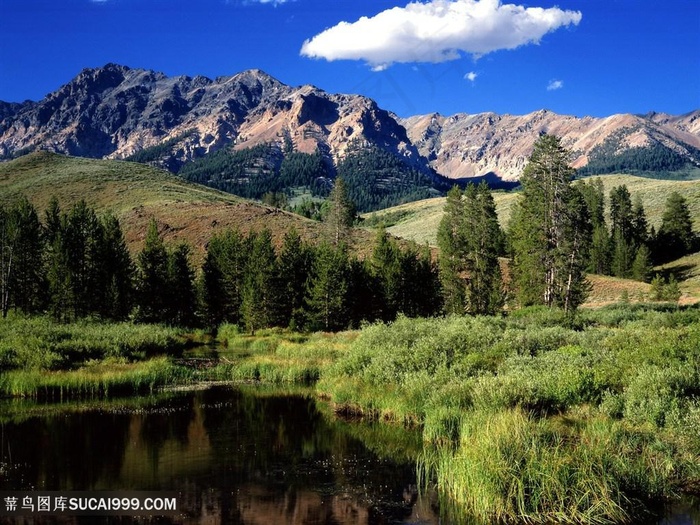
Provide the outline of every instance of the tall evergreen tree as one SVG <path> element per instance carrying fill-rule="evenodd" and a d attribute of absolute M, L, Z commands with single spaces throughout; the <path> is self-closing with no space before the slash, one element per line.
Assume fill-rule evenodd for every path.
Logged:
<path fill-rule="evenodd" d="M 610 195 L 610 201 L 612 256 L 611 264 L 612 274 L 618 277 L 629 277 L 635 254 L 635 249 L 632 202 L 630 194 L 626 186 L 622 185 L 612 189 Z"/>
<path fill-rule="evenodd" d="M 105 299 L 101 309 L 102 316 L 106 318 L 119 321 L 127 319 L 131 312 L 134 302 L 134 284 L 135 268 L 132 260 L 118 219 L 113 214 L 107 214 L 102 219 L 102 224 L 104 235 L 103 259 L 107 276 Z"/>
<path fill-rule="evenodd" d="M 681 257 L 692 251 L 697 243 L 696 236 L 692 228 L 692 218 L 685 198 L 676 191 L 669 195 L 666 202 L 661 225 L 656 235 L 655 248 L 656 259 L 658 263 L 664 263 Z"/>
<path fill-rule="evenodd" d="M 637 194 L 633 200 L 632 209 L 631 232 L 632 241 L 636 249 L 635 252 L 643 245 L 649 243 L 649 226 L 642 200 L 640 196 Z"/>
<path fill-rule="evenodd" d="M 328 199 L 328 210 L 325 219 L 328 241 L 335 246 L 346 240 L 350 228 L 353 224 L 356 212 L 354 204 L 349 199 L 346 185 L 344 181 L 341 177 L 337 177 Z"/>
<path fill-rule="evenodd" d="M 486 183 L 482 182 L 478 187 L 470 183 L 465 192 L 465 200 L 464 237 L 466 241 L 465 266 L 468 280 L 466 300 L 467 312 L 476 315 L 493 315 L 502 308 L 504 301 L 500 266 L 498 256 L 503 246 L 503 234 L 498 222 L 493 198 Z"/>
<path fill-rule="evenodd" d="M 301 238 L 297 230 L 293 229 L 285 234 L 282 247 L 278 256 L 277 265 L 279 289 L 279 323 L 283 326 L 288 326 L 294 328 L 301 328 L 304 323 L 304 297 L 306 292 L 308 279 L 312 266 L 312 251 Z"/>
<path fill-rule="evenodd" d="M 465 205 L 462 198 L 462 191 L 455 185 L 447 194 L 443 217 L 439 225 L 437 235 L 438 246 L 440 250 L 439 255 L 439 273 L 445 313 L 462 314 L 466 311 L 465 259 L 466 245 L 464 220 L 465 212 Z"/>
<path fill-rule="evenodd" d="M 241 307 L 243 283 L 250 250 L 250 240 L 243 237 L 240 232 L 229 229 L 220 234 L 215 235 L 210 239 L 202 269 L 202 282 L 201 287 L 206 321 L 209 327 L 214 328 L 218 327 L 222 322 L 239 323 L 241 319 Z"/>
<path fill-rule="evenodd" d="M 348 303 L 348 292 L 349 288 L 348 271 L 350 263 L 346 248 L 342 245 L 334 246 L 324 242 L 316 248 L 312 278 L 307 296 L 307 301 L 312 329 L 330 331 L 346 328 L 349 320 Z"/>
<path fill-rule="evenodd" d="M 195 273 L 190 263 L 190 247 L 185 243 L 179 243 L 168 256 L 168 287 L 164 292 L 167 298 L 167 321 L 172 324 L 178 326 L 193 327 L 196 323 L 196 315 L 197 299 L 194 281 Z"/>
<path fill-rule="evenodd" d="M 63 259 L 66 263 L 69 276 L 69 287 L 67 295 L 72 318 L 80 318 L 89 315 L 98 315 L 104 302 L 108 285 L 106 276 L 103 249 L 104 231 L 101 223 L 94 210 L 88 206 L 86 201 L 82 200 L 75 204 L 64 218 L 62 231 L 60 238 L 62 242 L 60 248 L 63 252 Z"/>
<path fill-rule="evenodd" d="M 169 257 L 162 238 L 159 232 L 156 220 L 152 219 L 149 223 L 143 250 L 138 254 L 138 268 L 139 272 L 138 283 L 138 319 L 143 322 L 167 322 L 168 307 L 169 265 Z"/>
<path fill-rule="evenodd" d="M 611 240 L 604 214 L 605 208 L 605 196 L 603 183 L 600 178 L 595 178 L 585 183 L 580 183 L 576 185 L 583 197 L 585 201 L 591 221 L 593 231 L 589 256 L 588 260 L 587 271 L 596 274 L 607 274 L 610 272 L 611 256 Z"/>
<path fill-rule="evenodd" d="M 400 249 L 396 241 L 389 237 L 385 229 L 381 226 L 377 231 L 374 247 L 370 262 L 372 276 L 377 287 L 375 301 L 376 315 L 386 321 L 394 320 L 401 307 L 402 298 L 404 294 L 403 285 L 404 272 L 407 268 L 402 268 Z"/>
<path fill-rule="evenodd" d="M 247 329 L 254 334 L 256 330 L 275 325 L 279 318 L 279 303 L 278 298 L 276 257 L 272 242 L 272 234 L 267 228 L 256 234 L 251 234 L 252 238 L 251 249 L 248 263 L 245 269 L 245 276 L 243 282 L 241 312 L 243 321 Z"/>
<path fill-rule="evenodd" d="M 510 222 L 510 239 L 512 252 L 512 277 L 517 299 L 521 305 L 536 304 L 561 307 L 568 311 L 574 311 L 585 298 L 587 287 L 581 264 L 585 262 L 585 253 L 590 237 L 590 219 L 582 195 L 569 185 L 574 172 L 569 165 L 569 154 L 556 136 L 543 134 L 538 140 L 521 179 L 523 190 Z"/>
<path fill-rule="evenodd" d="M 7 209 L 0 208 L 0 304 L 3 317 L 7 315 L 8 309 L 12 306 L 26 313 L 33 313 L 40 310 L 45 282 L 42 263 L 43 245 L 41 225 L 35 209 L 26 197 L 22 197 Z"/>

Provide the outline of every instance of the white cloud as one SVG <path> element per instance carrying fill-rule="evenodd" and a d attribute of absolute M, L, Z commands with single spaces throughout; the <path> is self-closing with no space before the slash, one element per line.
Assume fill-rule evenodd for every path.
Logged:
<path fill-rule="evenodd" d="M 564 84 L 562 80 L 558 80 L 554 79 L 556 80 L 550 80 L 548 85 L 546 89 L 549 91 L 552 91 L 560 89 L 564 87 Z"/>
<path fill-rule="evenodd" d="M 373 17 L 362 17 L 354 23 L 341 22 L 304 42 L 300 54 L 312 58 L 323 58 L 330 61 L 341 59 L 363 60 L 371 66 L 387 66 L 394 63 L 430 62 L 435 63 L 458 59 L 464 52 L 478 57 L 497 50 L 516 48 L 523 45 L 539 42 L 544 35 L 561 27 L 578 24 L 583 16 L 579 11 L 565 11 L 558 8 L 527 7 L 511 4 L 501 4 L 500 0 L 432 0 L 426 3 L 412 2 L 402 8 L 396 7 L 382 12 Z"/>
<path fill-rule="evenodd" d="M 478 76 L 478 74 L 477 73 L 472 71 L 464 75 L 464 79 L 469 81 L 473 83 L 476 79 Z"/>

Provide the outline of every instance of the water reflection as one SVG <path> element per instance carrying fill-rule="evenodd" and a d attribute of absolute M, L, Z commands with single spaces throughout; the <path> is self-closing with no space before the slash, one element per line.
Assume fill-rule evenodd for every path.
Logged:
<path fill-rule="evenodd" d="M 223 386 L 194 392 L 174 394 L 158 399 L 88 405 L 51 406 L 5 402 L 0 406 L 0 490 L 174 490 L 180 493 L 178 504 L 183 513 L 176 518 L 157 518 L 157 523 L 328 524 L 439 523 L 429 504 L 417 497 L 413 459 L 420 448 L 420 435 L 385 425 L 350 424 L 324 416 L 312 398 L 301 395 L 260 395 Z M 76 519 L 62 522 L 97 523 L 94 519 L 82 521 Z M 131 518 L 116 520 L 120 523 L 139 521 Z"/>

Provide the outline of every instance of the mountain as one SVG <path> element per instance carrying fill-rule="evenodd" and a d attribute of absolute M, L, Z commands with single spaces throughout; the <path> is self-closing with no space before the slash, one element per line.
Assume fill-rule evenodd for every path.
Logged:
<path fill-rule="evenodd" d="M 585 169 L 586 174 L 609 173 L 618 171 L 661 172 L 700 168 L 700 109 L 680 117 L 654 113 L 642 116 L 623 114 L 602 118 L 565 116 L 545 110 L 540 110 L 523 116 L 499 115 L 493 113 L 459 114 L 448 117 L 437 114 L 422 115 L 400 120 L 412 142 L 438 173 L 451 178 L 474 177 L 492 173 L 505 180 L 518 180 L 539 134 L 544 132 L 560 136 L 564 147 L 573 152 L 572 166 Z"/>
<path fill-rule="evenodd" d="M 318 148 L 335 162 L 342 156 L 350 143 L 368 141 L 402 158 L 408 165 L 425 169 L 425 163 L 408 139 L 405 130 L 390 113 L 382 109 L 371 99 L 355 95 L 333 95 L 309 85 L 296 88 L 288 87 L 260 70 L 248 70 L 230 77 L 221 77 L 214 80 L 199 76 L 193 78 L 186 76 L 168 77 L 161 73 L 109 64 L 104 67 L 84 70 L 73 80 L 37 103 L 14 104 L 0 103 L 0 156 L 11 156 L 20 152 L 39 148 L 70 155 L 98 158 L 125 158 L 145 149 L 167 143 L 169 150 L 162 155 L 161 164 L 175 172 L 184 163 L 231 144 L 240 149 L 261 143 L 291 141 L 298 152 L 312 153 Z"/>
<path fill-rule="evenodd" d="M 645 115 L 615 115 L 603 118 L 565 116 L 543 110 L 522 116 L 487 114 L 445 116 L 432 114 L 401 119 L 378 106 L 374 100 L 358 95 L 332 94 L 310 85 L 290 87 L 259 70 L 248 70 L 226 78 L 170 77 L 157 72 L 110 64 L 100 68 L 86 69 L 65 85 L 38 102 L 0 103 L 0 158 L 10 158 L 39 149 L 76 156 L 111 159 L 133 159 L 161 167 L 203 183 L 257 199 L 266 191 L 290 188 L 276 181 L 290 150 L 301 155 L 319 152 L 327 169 L 290 177 L 308 189 L 318 189 L 338 172 L 353 180 L 352 191 L 366 201 L 365 210 L 426 196 L 435 188 L 443 189 L 449 186 L 439 175 L 451 179 L 482 177 L 494 184 L 518 179 L 541 131 L 562 136 L 563 145 L 573 151 L 573 165 L 587 173 L 633 172 L 690 178 L 700 175 L 700 110 L 681 116 L 652 113 Z M 295 159 L 296 166 L 313 163 L 308 158 Z M 249 153 L 255 145 L 267 148 Z"/>

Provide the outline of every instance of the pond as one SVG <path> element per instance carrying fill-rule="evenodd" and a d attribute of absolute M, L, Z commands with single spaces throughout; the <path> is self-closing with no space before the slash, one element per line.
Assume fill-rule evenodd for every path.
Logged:
<path fill-rule="evenodd" d="M 324 403 L 315 401 L 308 390 L 296 389 L 285 391 L 220 385 L 196 390 L 164 393 L 153 397 L 44 405 L 20 400 L 0 400 L 0 491 L 107 491 L 111 490 L 174 491 L 178 493 L 178 516 L 154 518 L 46 518 L 29 523 L 57 523 L 308 524 L 358 525 L 365 524 L 442 524 L 433 499 L 417 494 L 415 461 L 423 446 L 419 432 L 381 423 L 351 422 L 336 418 Z M 698 503 L 686 501 L 658 523 L 680 525 L 699 523 Z"/>
<path fill-rule="evenodd" d="M 309 396 L 300 391 L 284 394 L 219 386 L 195 391 L 173 392 L 152 398 L 58 405 L 43 405 L 20 401 L 0 402 L 0 446 L 0 491 L 39 490 L 101 491 L 106 490 L 178 491 L 178 517 L 158 519 L 158 523 L 323 524 L 439 523 L 430 505 L 417 495 L 414 460 L 421 447 L 420 434 L 381 424 L 351 423 L 334 418 Z M 139 521 L 135 518 L 118 519 L 119 524 Z M 93 516 L 83 523 L 96 523 Z"/>

